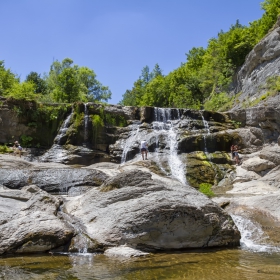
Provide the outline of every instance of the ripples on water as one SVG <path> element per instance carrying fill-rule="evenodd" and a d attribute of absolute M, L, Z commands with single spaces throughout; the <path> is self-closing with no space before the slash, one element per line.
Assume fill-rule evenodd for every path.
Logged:
<path fill-rule="evenodd" d="M 92 279 L 101 280 L 114 279 L 118 280 L 157 279 L 174 279 L 203 280 L 236 279 L 240 280 L 247 279 L 257 280 L 262 279 L 280 279 L 280 253 L 255 253 L 239 249 L 233 249 L 231 250 L 215 250 L 165 253 L 152 255 L 139 258 L 127 259 L 114 258 L 99 254 L 46 255 L 37 255 L 10 257 L 0 258 L 0 279 L 6 280 L 15 279 L 25 280 L 42 279 L 55 279 L 59 280 L 66 279 L 76 279 L 87 280 Z"/>

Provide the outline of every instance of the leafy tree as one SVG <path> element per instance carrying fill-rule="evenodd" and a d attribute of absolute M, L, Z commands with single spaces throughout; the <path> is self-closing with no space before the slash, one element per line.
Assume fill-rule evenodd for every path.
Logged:
<path fill-rule="evenodd" d="M 12 73 L 10 69 L 5 69 L 4 61 L 0 61 L 0 95 L 1 95 L 5 96 L 9 94 L 9 92 L 11 89 L 15 84 L 19 84 L 19 78 L 17 78 L 15 74 Z"/>
<path fill-rule="evenodd" d="M 27 76 L 25 81 L 28 82 L 32 82 L 34 84 L 35 88 L 35 93 L 38 94 L 46 94 L 47 92 L 47 84 L 45 80 L 40 77 L 40 76 L 41 75 L 36 72 L 30 72 Z"/>
<path fill-rule="evenodd" d="M 20 83 L 14 83 L 12 87 L 9 91 L 9 94 L 6 96 L 12 97 L 15 99 L 22 99 L 30 101 L 36 100 L 35 87 L 33 83 L 31 82 L 24 82 Z"/>
<path fill-rule="evenodd" d="M 51 65 L 50 71 L 47 80 L 48 87 L 55 101 L 60 102 L 91 101 L 106 101 L 111 98 L 111 92 L 108 87 L 104 86 L 96 79 L 96 75 L 93 70 L 86 67 L 80 67 L 77 65 L 72 65 L 74 61 L 66 57 L 62 62 L 56 61 Z"/>

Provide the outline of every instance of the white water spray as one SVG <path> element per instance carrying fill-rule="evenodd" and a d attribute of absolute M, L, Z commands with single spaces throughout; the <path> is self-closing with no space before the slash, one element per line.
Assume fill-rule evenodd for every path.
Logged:
<path fill-rule="evenodd" d="M 88 129 L 89 117 L 87 103 L 85 103 L 84 106 L 84 142 L 87 143 L 88 139 Z"/>
<path fill-rule="evenodd" d="M 121 164 L 125 163 L 127 159 L 127 154 L 132 146 L 135 145 L 135 141 L 137 143 L 139 141 L 138 137 L 140 124 L 133 124 L 132 127 L 131 135 L 127 138 L 124 144 L 123 149 L 121 160 Z"/>
<path fill-rule="evenodd" d="M 276 246 L 267 245 L 268 238 L 263 231 L 261 227 L 257 222 L 253 222 L 247 218 L 241 216 L 235 215 L 231 215 L 232 218 L 234 222 L 238 228 L 241 234 L 241 238 L 240 242 L 241 244 L 241 248 L 247 250 L 255 252 L 280 252 L 280 248 L 274 247 Z"/>
<path fill-rule="evenodd" d="M 156 152 L 158 163 L 161 169 L 163 169 L 161 165 L 158 157 L 159 149 L 159 136 L 162 134 L 167 135 L 168 143 L 169 141 L 170 153 L 168 158 L 168 162 L 171 172 L 172 176 L 180 181 L 181 183 L 186 184 L 185 169 L 183 164 L 178 156 L 177 150 L 178 150 L 177 134 L 173 126 L 173 122 L 171 119 L 171 109 L 158 108 L 156 107 L 154 108 L 155 112 L 155 120 L 153 123 L 153 128 L 156 134 Z M 180 114 L 178 109 L 177 112 L 177 120 L 181 119 L 180 118 Z"/>
<path fill-rule="evenodd" d="M 55 136 L 54 143 L 55 143 L 59 145 L 61 145 L 61 143 L 60 142 L 62 137 L 65 136 L 66 133 L 70 123 L 71 118 L 73 114 L 73 109 L 71 113 L 72 114 L 69 114 L 61 126 L 56 137 Z"/>

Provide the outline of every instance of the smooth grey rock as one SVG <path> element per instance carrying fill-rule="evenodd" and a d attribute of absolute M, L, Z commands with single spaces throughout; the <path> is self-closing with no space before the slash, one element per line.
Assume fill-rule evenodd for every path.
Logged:
<path fill-rule="evenodd" d="M 86 229 L 86 234 L 93 240 L 102 247 L 120 246 L 126 244 L 130 247 L 143 250 L 157 249 L 161 250 L 221 246 L 225 246 L 239 243 L 240 234 L 231 219 L 223 210 L 204 195 L 192 188 L 175 182 L 171 185 L 167 185 L 158 180 L 152 180 L 149 173 L 137 170 L 123 171 L 123 173 L 106 181 L 99 191 L 95 189 L 91 190 L 86 194 L 65 203 L 65 208 L 68 213 L 80 219 Z M 108 186 L 114 186 L 110 191 Z"/>
<path fill-rule="evenodd" d="M 35 186 L 27 186 L 22 190 L 0 190 L 0 254 L 11 253 L 25 253 L 44 252 L 57 247 L 64 245 L 70 240 L 74 233 L 72 228 L 65 223 L 57 216 L 57 212 L 61 203 L 59 199 L 49 194 Z"/>
<path fill-rule="evenodd" d="M 106 256 L 113 257 L 122 257 L 126 258 L 137 257 L 148 255 L 150 254 L 127 246 L 126 245 L 122 245 L 122 246 L 110 248 L 105 251 L 104 253 Z"/>
<path fill-rule="evenodd" d="M 256 157 L 258 158 L 252 158 L 247 160 L 242 163 L 242 168 L 243 168 L 249 171 L 258 172 L 264 171 L 269 169 L 269 170 L 273 169 L 276 165 L 273 162 L 263 159 Z"/>
<path fill-rule="evenodd" d="M 50 192 L 67 192 L 69 188 L 81 186 L 100 186 L 109 176 L 100 170 L 93 169 L 71 168 L 61 164 L 45 163 L 30 163 L 22 160 L 20 161 L 21 167 L 18 166 L 18 160 L 15 160 L 15 167 L 5 168 L 0 169 L 0 184 L 13 189 L 18 189 L 31 184 L 35 184 L 40 188 Z M 8 163 L 13 162 L 13 157 L 9 156 Z M 5 158 L 3 158 L 0 164 L 5 165 Z M 27 168 L 22 167 L 24 162 L 27 163 Z"/>

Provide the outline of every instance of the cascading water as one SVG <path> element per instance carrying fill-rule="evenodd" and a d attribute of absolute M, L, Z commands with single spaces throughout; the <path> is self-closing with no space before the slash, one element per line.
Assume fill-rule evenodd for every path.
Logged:
<path fill-rule="evenodd" d="M 210 135 L 210 128 L 208 122 L 205 120 L 202 112 L 200 112 L 201 114 L 202 119 L 205 129 L 207 133 L 207 135 Z M 206 142 L 206 138 L 204 134 L 203 136 L 204 142 L 204 146 L 205 154 L 208 154 L 207 146 Z"/>
<path fill-rule="evenodd" d="M 60 162 L 64 159 L 66 155 L 66 151 L 63 149 L 62 148 L 63 140 L 64 136 L 66 136 L 67 129 L 69 128 L 71 118 L 73 114 L 73 108 L 72 111 L 67 117 L 63 123 L 57 135 L 54 140 L 54 143 L 50 149 L 39 158 L 39 161 L 43 162 L 47 161 Z"/>
<path fill-rule="evenodd" d="M 170 153 L 168 158 L 168 162 L 171 172 L 172 176 L 180 181 L 181 183 L 186 184 L 185 170 L 183 164 L 178 156 L 177 150 L 178 150 L 177 134 L 174 128 L 172 119 L 171 118 L 171 109 L 158 108 L 156 107 L 154 108 L 155 112 L 154 114 L 155 120 L 153 123 L 153 128 L 156 135 L 156 153 L 159 166 L 163 169 L 161 165 L 158 157 L 159 149 L 159 135 L 167 135 L 168 142 L 170 149 Z M 177 112 L 177 120 L 181 119 L 180 118 L 180 114 L 178 109 Z"/>
<path fill-rule="evenodd" d="M 280 252 L 280 248 L 268 245 L 267 242 L 269 238 L 266 236 L 261 227 L 258 223 L 254 222 L 253 222 L 249 219 L 241 216 L 235 215 L 231 215 L 232 218 L 234 222 L 238 228 L 241 234 L 241 238 L 240 242 L 241 244 L 241 248 L 247 250 L 257 252 Z"/>
<path fill-rule="evenodd" d="M 87 143 L 88 141 L 88 132 L 89 116 L 88 109 L 87 105 L 89 104 L 85 103 L 84 106 L 84 143 Z"/>
<path fill-rule="evenodd" d="M 126 140 L 124 144 L 123 149 L 121 160 L 121 164 L 125 163 L 127 159 L 127 154 L 133 145 L 135 145 L 135 143 L 139 142 L 138 136 L 139 132 L 140 124 L 138 123 L 132 125 L 132 130 L 131 134 Z"/>
<path fill-rule="evenodd" d="M 54 143 L 60 145 L 61 145 L 61 140 L 63 136 L 65 136 L 70 123 L 71 118 L 73 114 L 73 109 L 71 113 L 71 114 L 68 115 L 68 116 L 63 123 L 59 130 L 57 135 L 54 140 Z"/>

